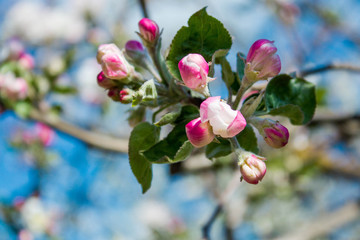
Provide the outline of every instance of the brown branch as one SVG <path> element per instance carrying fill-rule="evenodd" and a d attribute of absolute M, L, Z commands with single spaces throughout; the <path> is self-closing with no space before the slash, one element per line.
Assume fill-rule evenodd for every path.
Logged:
<path fill-rule="evenodd" d="M 352 64 L 335 63 L 331 63 L 329 64 L 323 65 L 308 69 L 300 71 L 298 74 L 300 77 L 304 77 L 313 74 L 320 73 L 325 71 L 334 70 L 342 70 L 347 71 L 360 72 L 360 66 L 350 65 Z"/>
<path fill-rule="evenodd" d="M 289 240 L 287 239 L 296 240 L 310 240 L 315 238 L 321 236 L 331 233 L 335 230 L 346 224 L 359 218 L 360 216 L 360 209 L 358 204 L 354 202 L 350 202 L 335 211 L 326 213 L 314 219 L 309 221 L 301 226 L 297 227 L 294 231 L 274 239 L 275 240 Z"/>
<path fill-rule="evenodd" d="M 344 123 L 350 120 L 360 120 L 360 114 L 340 114 L 329 111 L 319 108 L 316 112 L 314 116 L 312 121 L 308 124 L 311 125 L 316 125 L 325 123 L 340 124 Z"/>
<path fill-rule="evenodd" d="M 108 135 L 94 132 L 89 130 L 82 129 L 76 126 L 64 121 L 59 118 L 49 117 L 49 115 L 43 114 L 36 110 L 31 112 L 30 117 L 32 119 L 46 124 L 54 128 L 70 135 L 90 145 L 101 149 L 110 151 L 126 153 L 128 149 L 128 140 L 112 137 Z"/>
<path fill-rule="evenodd" d="M 141 7 L 141 9 L 143 13 L 143 17 L 145 18 L 149 18 L 149 15 L 147 9 L 146 0 L 139 0 L 139 3 Z"/>
<path fill-rule="evenodd" d="M 202 228 L 202 240 L 210 240 L 210 234 L 211 228 L 214 222 L 218 216 L 219 216 L 223 209 L 224 204 L 225 204 L 230 197 L 236 190 L 238 186 L 240 183 L 240 171 L 236 170 L 233 177 L 228 184 L 226 188 L 222 193 L 214 210 L 207 222 L 206 222 Z"/>

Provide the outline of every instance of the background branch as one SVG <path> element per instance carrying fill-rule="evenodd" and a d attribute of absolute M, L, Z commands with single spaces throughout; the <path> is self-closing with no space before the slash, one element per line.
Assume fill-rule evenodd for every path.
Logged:
<path fill-rule="evenodd" d="M 83 129 L 64 121 L 59 118 L 49 117 L 48 115 L 41 113 L 37 110 L 33 110 L 30 115 L 31 119 L 44 123 L 54 128 L 70 135 L 80 140 L 89 145 L 105 150 L 117 152 L 127 153 L 128 149 L 128 140 L 114 137 L 104 134 L 96 133 L 92 131 Z"/>
<path fill-rule="evenodd" d="M 274 239 L 275 240 L 310 240 L 315 238 L 321 236 L 331 233 L 335 230 L 344 225 L 350 222 L 355 220 L 360 217 L 360 209 L 358 204 L 354 202 L 350 202 L 335 211 L 326 213 L 319 217 L 313 219 L 309 221 L 301 226 L 297 227 L 294 231 Z"/>
<path fill-rule="evenodd" d="M 333 70 L 342 70 L 349 71 L 360 72 L 360 66 L 350 65 L 352 64 L 334 63 L 329 63 L 331 64 L 322 65 L 307 69 L 299 72 L 298 74 L 300 77 L 304 77 L 308 75 L 319 73 L 326 71 Z"/>
<path fill-rule="evenodd" d="M 145 18 L 149 18 L 148 12 L 147 9 L 146 0 L 139 0 L 139 3 L 141 7 L 144 19 Z"/>
<path fill-rule="evenodd" d="M 210 240 L 210 234 L 211 228 L 214 222 L 218 216 L 219 216 L 223 209 L 224 204 L 227 202 L 230 197 L 236 190 L 240 183 L 240 172 L 239 170 L 235 170 L 234 174 L 233 172 L 233 177 L 228 184 L 224 191 L 220 194 L 220 198 L 218 199 L 218 203 L 213 212 L 208 220 L 204 225 L 202 228 L 202 239 L 205 240 Z"/>

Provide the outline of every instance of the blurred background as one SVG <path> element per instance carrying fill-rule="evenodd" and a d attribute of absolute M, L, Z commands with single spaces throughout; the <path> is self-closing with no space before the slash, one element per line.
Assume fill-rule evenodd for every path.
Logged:
<path fill-rule="evenodd" d="M 154 176 L 151 188 L 144 196 L 130 169 L 127 154 L 87 145 L 81 138 L 81 129 L 126 140 L 131 129 L 127 121 L 129 106 L 111 101 L 95 81 L 101 67 L 96 62 L 96 52 L 98 44 L 114 42 L 122 49 L 129 39 L 137 39 L 137 23 L 144 16 L 139 1 L 133 0 L 0 0 L 0 57 L 4 58 L 21 50 L 29 56 L 21 61 L 44 79 L 48 79 L 57 84 L 53 91 L 45 94 L 43 105 L 50 106 L 59 113 L 66 126 L 53 129 L 33 120 L 25 120 L 19 117 L 21 111 L 5 111 L 0 114 L 0 240 L 16 239 L 25 240 L 51 239 L 62 240 L 84 240 L 201 239 L 201 228 L 208 221 L 236 168 L 227 158 L 213 162 L 197 157 L 176 165 L 153 165 Z M 234 68 L 237 51 L 246 53 L 253 42 L 261 38 L 274 40 L 281 58 L 283 73 L 297 72 L 316 85 L 318 107 L 313 122 L 305 126 L 291 126 L 287 119 L 282 119 L 282 123 L 290 129 L 290 142 L 284 149 L 273 151 L 259 138 L 260 154 L 268 159 L 266 176 L 259 185 L 240 184 L 211 228 L 212 239 L 360 239 L 360 212 L 358 204 L 360 197 L 360 103 L 359 99 L 360 87 L 359 67 L 360 53 L 360 2 L 356 0 L 283 1 L 277 0 L 225 0 L 221 1 L 163 0 L 147 0 L 146 4 L 149 16 L 163 29 L 163 52 L 167 49 L 177 31 L 193 13 L 206 6 L 208 13 L 223 22 L 233 37 L 233 44 L 228 58 Z M 226 87 L 219 81 L 213 81 L 209 87 L 213 95 L 227 96 Z M 318 68 L 330 64 L 337 69 Z M 125 140 L 118 147 L 127 150 Z M 215 76 L 220 79 L 219 68 Z M 76 133 L 69 134 L 73 126 Z"/>

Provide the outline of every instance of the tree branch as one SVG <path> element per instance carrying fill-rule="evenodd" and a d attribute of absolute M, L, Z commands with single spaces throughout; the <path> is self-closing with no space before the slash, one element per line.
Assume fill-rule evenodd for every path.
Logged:
<path fill-rule="evenodd" d="M 295 240 L 310 240 L 320 236 L 325 235 L 330 233 L 349 222 L 356 220 L 360 215 L 360 209 L 358 204 L 354 202 L 350 202 L 338 209 L 332 212 L 326 213 L 314 219 L 309 221 L 301 226 L 297 227 L 294 231 L 274 239 L 275 240 L 286 240 L 290 239 Z"/>
<path fill-rule="evenodd" d="M 226 188 L 222 193 L 219 198 L 218 203 L 209 219 L 208 220 L 204 225 L 202 228 L 202 240 L 210 240 L 210 234 L 211 228 L 214 222 L 218 216 L 219 216 L 223 209 L 224 204 L 225 204 L 230 197 L 236 190 L 238 186 L 240 183 L 240 171 L 236 170 L 233 177 L 228 184 Z"/>
<path fill-rule="evenodd" d="M 143 17 L 145 18 L 149 18 L 149 15 L 147 9 L 146 0 L 139 0 L 139 3 L 141 7 L 143 13 Z"/>
<path fill-rule="evenodd" d="M 334 63 L 329 63 L 331 64 L 322 65 L 307 69 L 299 72 L 298 74 L 300 77 L 304 77 L 308 75 L 319 73 L 326 71 L 333 70 L 343 70 L 356 72 L 360 72 L 360 66 L 350 65 L 352 64 Z"/>
<path fill-rule="evenodd" d="M 37 121 L 42 122 L 52 127 L 70 135 L 92 146 L 105 150 L 117 152 L 127 153 L 128 149 L 128 140 L 118 138 L 103 134 L 98 133 L 80 128 L 62 120 L 59 118 L 49 117 L 48 115 L 41 113 L 37 110 L 33 110 L 30 115 L 30 118 Z"/>

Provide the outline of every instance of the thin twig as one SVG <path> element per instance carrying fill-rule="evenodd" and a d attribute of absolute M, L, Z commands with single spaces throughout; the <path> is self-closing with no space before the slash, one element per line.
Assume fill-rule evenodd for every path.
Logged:
<path fill-rule="evenodd" d="M 203 226 L 202 230 L 203 236 L 203 240 L 210 240 L 210 232 L 212 225 L 216 219 L 222 211 L 223 210 L 223 206 L 219 204 L 218 204 L 215 209 L 211 216 L 204 226 Z"/>
<path fill-rule="evenodd" d="M 70 135 L 92 146 L 105 150 L 117 152 L 126 153 L 128 149 L 128 140 L 114 137 L 104 134 L 98 133 L 88 130 L 83 129 L 64 121 L 59 118 L 49 117 L 48 115 L 40 113 L 39 111 L 33 110 L 30 115 L 30 118 L 37 121 L 42 122 L 52 127 Z"/>
<path fill-rule="evenodd" d="M 141 9 L 143 13 L 144 18 L 149 18 L 149 15 L 147 9 L 146 0 L 139 0 L 139 3 L 141 7 Z"/>
<path fill-rule="evenodd" d="M 311 68 L 301 71 L 300 71 L 298 75 L 301 77 L 304 77 L 313 74 L 320 73 L 325 71 L 334 70 L 342 70 L 349 71 L 360 72 L 360 66 L 350 65 L 352 64 L 335 63 L 331 63 L 329 64 L 324 65 L 313 67 L 315 68 Z"/>
<path fill-rule="evenodd" d="M 225 204 L 230 197 L 236 190 L 238 186 L 240 183 L 240 171 L 235 171 L 233 178 L 231 179 L 226 188 L 220 196 L 220 198 L 218 201 L 218 203 L 209 219 L 204 225 L 202 228 L 202 239 L 205 240 L 210 240 L 210 234 L 211 228 L 214 222 L 218 216 L 219 216 L 223 209 L 224 204 Z"/>

